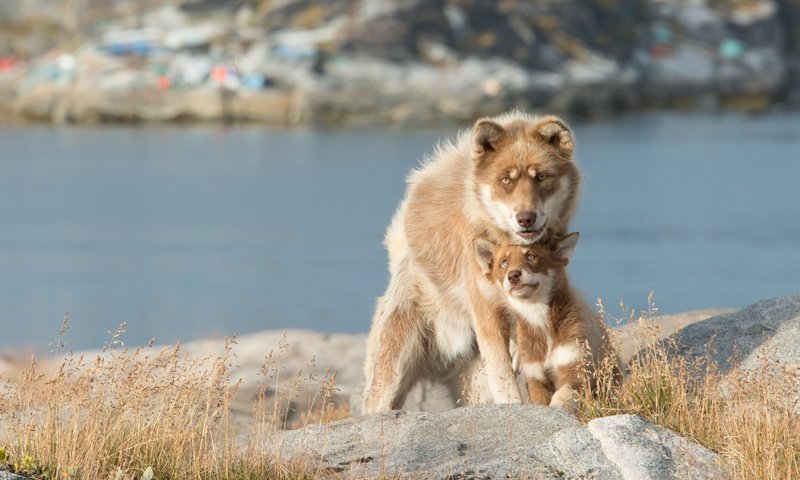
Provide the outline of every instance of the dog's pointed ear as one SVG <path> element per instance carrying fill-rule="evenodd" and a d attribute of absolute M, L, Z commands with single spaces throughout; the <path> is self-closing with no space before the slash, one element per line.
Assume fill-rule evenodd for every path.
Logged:
<path fill-rule="evenodd" d="M 572 153 L 574 146 L 573 136 L 571 131 L 564 121 L 554 116 L 549 116 L 540 121 L 535 128 L 537 134 L 547 143 L 554 146 L 565 153 Z"/>
<path fill-rule="evenodd" d="M 555 246 L 554 252 L 554 256 L 560 263 L 563 262 L 563 266 L 567 265 L 577 244 L 579 237 L 579 232 L 573 232 L 558 240 Z"/>
<path fill-rule="evenodd" d="M 485 275 L 490 274 L 496 247 L 491 241 L 481 238 L 476 238 L 473 243 L 476 259 L 482 270 Z"/>
<path fill-rule="evenodd" d="M 477 121 L 473 129 L 472 136 L 472 157 L 476 162 L 485 158 L 486 154 L 497 150 L 499 141 L 504 137 L 506 133 L 504 128 L 497 123 L 487 119 L 482 119 Z"/>

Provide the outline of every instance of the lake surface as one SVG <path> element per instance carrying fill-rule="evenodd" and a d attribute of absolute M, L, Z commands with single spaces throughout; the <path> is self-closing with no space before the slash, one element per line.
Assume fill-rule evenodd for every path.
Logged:
<path fill-rule="evenodd" d="M 63 314 L 71 314 L 68 349 L 101 347 L 120 322 L 127 322 L 126 343 L 165 342 L 274 328 L 309 328 L 332 332 L 367 332 L 375 297 L 381 294 L 388 280 L 382 234 L 404 192 L 404 178 L 440 137 L 453 136 L 455 129 L 428 131 L 372 129 L 332 130 L 278 130 L 259 127 L 0 127 L 0 349 L 47 349 L 57 338 Z M 800 115 L 749 118 L 737 116 L 638 115 L 592 124 L 576 124 L 577 159 L 585 175 L 582 202 L 572 226 L 582 235 L 569 269 L 574 283 L 592 301 L 600 296 L 612 311 L 621 300 L 641 308 L 651 290 L 662 314 L 711 307 L 741 307 L 763 298 L 800 292 Z"/>

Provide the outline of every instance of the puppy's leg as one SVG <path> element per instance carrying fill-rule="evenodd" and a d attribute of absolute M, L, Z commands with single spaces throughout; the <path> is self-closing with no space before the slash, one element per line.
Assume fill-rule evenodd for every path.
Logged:
<path fill-rule="evenodd" d="M 542 405 L 549 405 L 553 393 L 552 384 L 545 369 L 544 364 L 547 351 L 547 334 L 543 329 L 533 327 L 525 321 L 518 321 L 516 327 L 516 335 L 518 344 L 519 368 L 526 381 L 530 402 Z"/>
<path fill-rule="evenodd" d="M 574 412 L 577 411 L 579 399 L 577 389 L 571 385 L 564 385 L 557 389 L 553 394 L 550 402 L 550 406 L 570 412 Z"/>
<path fill-rule="evenodd" d="M 585 352 L 576 341 L 570 343 L 559 345 L 554 348 L 550 358 L 555 372 L 555 391 L 549 406 L 551 406 L 574 412 L 577 408 L 579 399 L 578 394 L 578 390 L 581 386 L 580 367 L 585 358 Z"/>
<path fill-rule="evenodd" d="M 544 369 L 543 363 L 539 362 L 522 362 L 521 367 L 522 373 L 526 380 L 527 388 L 531 402 L 542 405 L 549 405 L 553 394 L 553 391 Z"/>
<path fill-rule="evenodd" d="M 549 385 L 540 381 L 532 379 L 528 379 L 526 383 L 529 396 L 532 403 L 546 406 L 551 404 L 551 400 L 553 396 L 553 393 Z"/>

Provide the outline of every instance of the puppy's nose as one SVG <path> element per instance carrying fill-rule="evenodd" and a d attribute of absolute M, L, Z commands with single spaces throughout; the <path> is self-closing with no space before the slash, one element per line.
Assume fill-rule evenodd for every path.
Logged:
<path fill-rule="evenodd" d="M 519 283 L 521 279 L 521 271 L 519 270 L 513 270 L 508 273 L 508 278 L 509 282 L 513 285 L 515 285 Z"/>
<path fill-rule="evenodd" d="M 531 228 L 535 224 L 537 216 L 535 212 L 521 212 L 516 214 L 516 218 L 520 226 L 524 228 Z"/>

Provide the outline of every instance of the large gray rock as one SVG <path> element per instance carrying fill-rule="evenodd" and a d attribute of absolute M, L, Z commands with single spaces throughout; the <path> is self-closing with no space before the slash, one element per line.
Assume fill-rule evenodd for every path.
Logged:
<path fill-rule="evenodd" d="M 633 415 L 618 415 L 591 420 L 587 425 L 589 432 L 600 442 L 603 452 L 619 469 L 624 479 L 635 480 L 656 480 L 669 478 L 692 479 L 702 480 L 728 478 L 720 468 L 718 455 L 703 447 L 667 429 L 650 423 L 640 417 Z"/>
<path fill-rule="evenodd" d="M 747 369 L 753 369 L 763 365 L 765 361 L 777 361 L 784 365 L 800 366 L 800 294 L 790 296 L 763 300 L 738 311 L 717 316 L 685 327 L 667 341 L 675 343 L 678 354 L 694 359 L 702 360 L 708 358 L 715 362 L 721 371 L 726 372 L 734 365 L 738 364 Z"/>
<path fill-rule="evenodd" d="M 30 480 L 30 478 L 13 473 L 5 471 L 0 470 L 0 480 Z"/>
<path fill-rule="evenodd" d="M 678 436 L 636 417 L 625 416 L 619 422 L 613 416 L 589 429 L 570 415 L 555 409 L 534 405 L 495 405 L 460 408 L 441 413 L 404 412 L 398 411 L 340 421 L 325 425 L 313 425 L 301 430 L 286 432 L 266 440 L 266 448 L 279 452 L 283 461 L 300 462 L 313 468 L 319 464 L 319 473 L 349 477 L 408 476 L 426 478 L 513 478 L 517 477 L 551 479 L 578 478 L 609 479 L 635 478 L 625 472 L 644 472 L 654 479 L 662 472 L 672 472 L 681 478 L 722 478 L 715 454 Z M 619 451 L 629 451 L 635 455 L 620 458 Z"/>
<path fill-rule="evenodd" d="M 677 314 L 660 316 L 640 320 L 612 327 L 611 331 L 619 344 L 619 353 L 624 362 L 629 362 L 634 355 L 649 344 L 667 337 L 673 334 L 689 325 L 720 315 L 735 312 L 737 309 L 727 308 L 712 308 L 685 312 Z"/>

